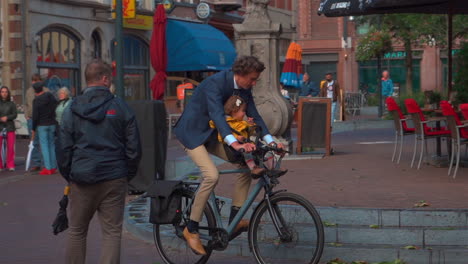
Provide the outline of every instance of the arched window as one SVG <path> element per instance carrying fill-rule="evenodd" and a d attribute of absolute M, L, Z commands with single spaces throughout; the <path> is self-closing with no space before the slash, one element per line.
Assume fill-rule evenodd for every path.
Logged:
<path fill-rule="evenodd" d="M 124 40 L 123 47 L 124 51 L 123 55 L 124 67 L 124 82 L 125 96 L 126 100 L 140 100 L 149 98 L 150 93 L 149 90 L 149 52 L 148 45 L 141 39 L 132 35 L 124 35 Z M 111 43 L 111 48 L 112 60 L 115 61 L 115 52 L 114 39 Z"/>
<path fill-rule="evenodd" d="M 63 86 L 69 88 L 73 96 L 80 92 L 81 88 L 80 81 L 80 47 L 78 38 L 70 32 L 62 28 L 50 27 L 39 32 L 36 37 L 37 65 L 38 71 L 45 80 L 45 86 L 54 93 Z"/>
<path fill-rule="evenodd" d="M 95 58 L 102 58 L 101 47 L 101 38 L 98 32 L 96 30 L 92 33 L 91 40 L 91 45 L 92 57 Z"/>

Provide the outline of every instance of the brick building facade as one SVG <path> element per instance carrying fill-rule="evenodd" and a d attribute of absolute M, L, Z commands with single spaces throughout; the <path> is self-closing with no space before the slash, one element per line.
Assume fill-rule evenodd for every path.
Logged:
<path fill-rule="evenodd" d="M 15 101 L 21 101 L 21 97 L 23 93 L 23 69 L 22 60 L 23 36 L 24 36 L 22 28 L 23 19 L 22 12 L 22 1 L 18 0 L 6 0 L 0 2 L 0 28 L 1 32 L 0 51 L 1 84 L 10 88 L 12 96 L 14 97 Z"/>

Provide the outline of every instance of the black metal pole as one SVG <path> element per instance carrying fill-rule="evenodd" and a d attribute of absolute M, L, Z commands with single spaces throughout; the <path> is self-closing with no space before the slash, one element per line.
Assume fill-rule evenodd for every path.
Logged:
<path fill-rule="evenodd" d="M 116 70 L 116 76 L 115 85 L 117 94 L 120 98 L 125 99 L 123 73 L 123 9 L 122 0 L 116 0 L 116 10 L 115 33 L 115 48 Z"/>
<path fill-rule="evenodd" d="M 449 9 L 448 20 L 448 69 L 448 84 L 447 89 L 448 87 L 448 94 L 446 95 L 450 96 L 452 89 L 452 77 L 453 65 L 452 61 L 453 59 L 452 54 L 453 40 L 452 42 L 453 30 L 453 21 L 452 8 L 451 5 Z"/>
<path fill-rule="evenodd" d="M 383 97 L 382 92 L 382 82 L 380 76 L 382 69 L 381 55 L 380 55 L 378 56 L 377 57 L 377 75 L 378 93 L 378 97 L 379 101 L 378 106 L 378 116 L 379 118 L 382 117 L 383 113 L 383 109 L 382 98 Z M 381 15 L 378 15 L 378 22 L 377 27 L 380 32 L 381 29 L 382 19 Z"/>

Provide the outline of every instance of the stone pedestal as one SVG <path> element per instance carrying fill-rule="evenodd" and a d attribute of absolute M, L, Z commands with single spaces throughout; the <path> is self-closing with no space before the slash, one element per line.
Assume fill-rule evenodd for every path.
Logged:
<path fill-rule="evenodd" d="M 283 97 L 280 92 L 279 83 L 279 48 L 278 44 L 281 31 L 281 24 L 272 22 L 268 14 L 267 7 L 269 0 L 248 0 L 246 18 L 243 23 L 234 25 L 236 45 L 238 56 L 249 55 L 257 57 L 265 64 L 266 70 L 261 74 L 260 79 L 257 84 L 253 89 L 253 94 L 257 109 L 264 120 L 272 135 L 279 139 L 289 128 L 293 117 L 291 106 Z M 285 140 L 278 140 L 283 142 Z"/>

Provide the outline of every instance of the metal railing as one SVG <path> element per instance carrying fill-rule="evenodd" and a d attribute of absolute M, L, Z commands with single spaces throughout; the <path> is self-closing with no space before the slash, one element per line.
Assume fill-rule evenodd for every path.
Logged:
<path fill-rule="evenodd" d="M 346 112 L 355 116 L 358 111 L 359 113 L 361 109 L 365 104 L 365 98 L 364 94 L 360 92 L 351 93 L 347 92 L 349 93 L 345 93 L 345 110 Z"/>

